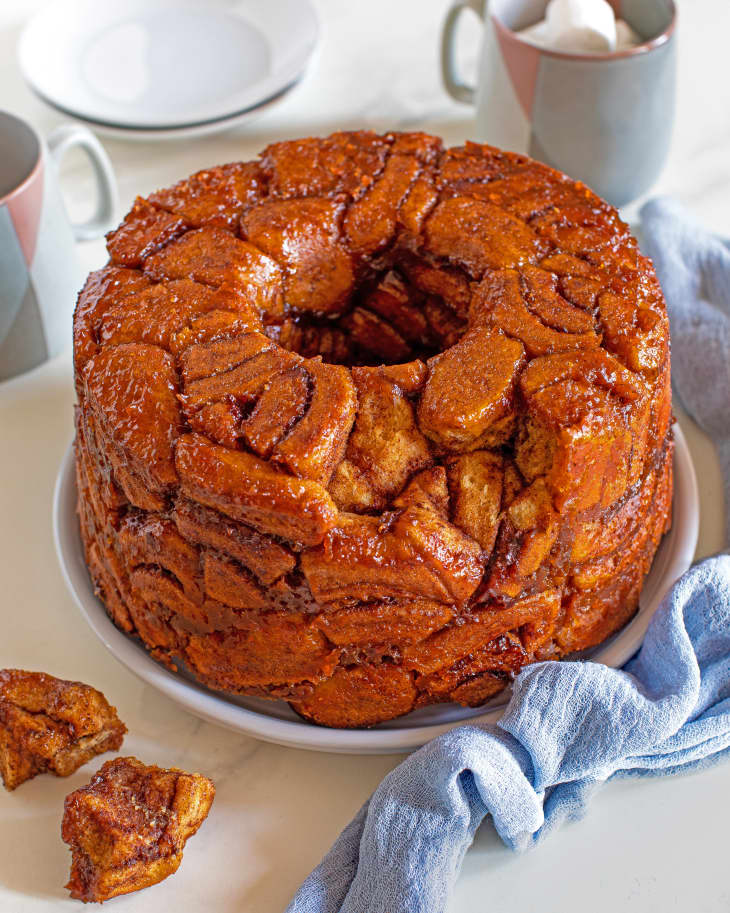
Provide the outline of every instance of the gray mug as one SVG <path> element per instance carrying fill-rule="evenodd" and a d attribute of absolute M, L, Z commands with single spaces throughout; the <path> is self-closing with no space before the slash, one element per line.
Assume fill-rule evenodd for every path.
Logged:
<path fill-rule="evenodd" d="M 99 142 L 89 130 L 79 125 L 62 125 L 50 135 L 47 144 L 30 125 L 14 115 L 0 111 L 0 381 L 25 372 L 60 352 L 70 341 L 72 309 L 83 277 L 74 242 L 99 237 L 112 227 L 116 198 L 116 186 L 111 163 Z M 58 167 L 65 153 L 73 147 L 81 147 L 89 157 L 97 181 L 97 206 L 94 214 L 87 222 L 71 225 L 63 202 L 58 181 Z"/>
<path fill-rule="evenodd" d="M 649 190 L 661 171 L 669 150 L 674 115 L 676 59 L 676 10 L 673 0 L 610 0 L 617 17 L 624 18 L 644 40 L 637 48 L 602 54 L 571 53 L 536 47 L 515 33 L 543 19 L 548 0 L 491 0 L 485 10 L 484 0 L 456 0 L 445 20 L 442 37 L 442 73 L 446 88 L 455 99 L 476 105 L 476 139 L 528 155 L 581 180 L 614 205 L 624 205 Z M 455 58 L 455 25 L 463 10 L 472 9 L 483 21 L 483 35 L 477 88 L 470 87 L 461 80 Z"/>

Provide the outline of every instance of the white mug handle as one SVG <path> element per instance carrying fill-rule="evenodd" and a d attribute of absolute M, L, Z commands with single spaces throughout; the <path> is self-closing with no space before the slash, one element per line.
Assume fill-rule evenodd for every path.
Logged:
<path fill-rule="evenodd" d="M 97 207 L 91 218 L 84 222 L 72 224 L 72 230 L 76 241 L 97 239 L 113 227 L 115 209 L 117 202 L 117 186 L 111 161 L 100 142 L 89 129 L 80 125 L 67 124 L 59 127 L 50 134 L 47 141 L 52 161 L 58 169 L 66 152 L 75 147 L 81 147 L 86 153 L 94 171 L 97 187 Z"/>
<path fill-rule="evenodd" d="M 441 53 L 441 65 L 443 82 L 448 93 L 457 101 L 464 103 L 474 103 L 476 94 L 475 88 L 464 83 L 459 75 L 455 60 L 455 26 L 462 12 L 466 9 L 470 9 L 474 12 L 483 20 L 486 0 L 456 0 L 447 14 L 442 30 Z"/>

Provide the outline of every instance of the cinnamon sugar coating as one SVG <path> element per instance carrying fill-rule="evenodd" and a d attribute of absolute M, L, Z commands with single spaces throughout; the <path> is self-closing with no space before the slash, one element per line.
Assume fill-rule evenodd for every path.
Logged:
<path fill-rule="evenodd" d="M 597 645 L 633 616 L 650 562 L 671 520 L 672 458 L 669 332 L 665 304 L 653 269 L 614 210 L 584 186 L 528 158 L 478 144 L 445 150 L 438 139 L 421 133 L 379 135 L 361 131 L 273 144 L 256 161 L 211 168 L 138 202 L 109 240 L 110 264 L 90 276 L 80 295 L 74 325 L 78 409 L 76 445 L 80 522 L 90 573 L 112 619 L 164 662 L 182 662 L 210 688 L 288 700 L 305 718 L 331 726 L 371 726 L 425 704 L 453 700 L 475 706 L 499 691 L 524 664 Z"/>
<path fill-rule="evenodd" d="M 96 755 L 119 749 L 127 730 L 102 693 L 84 683 L 62 680 L 44 673 L 7 669 L 0 671 L 0 773 L 6 790 L 13 790 L 22 783 L 42 773 L 49 772 L 62 777 L 68 776 Z"/>
<path fill-rule="evenodd" d="M 199 774 L 189 774 L 176 768 L 168 769 L 145 765 L 132 756 L 107 761 L 87 784 L 65 798 L 61 839 L 71 847 L 72 859 L 70 879 L 66 886 L 73 898 L 87 902 L 100 902 L 156 884 L 176 872 L 181 862 L 186 841 L 197 831 L 209 812 L 215 793 L 212 781 Z"/>

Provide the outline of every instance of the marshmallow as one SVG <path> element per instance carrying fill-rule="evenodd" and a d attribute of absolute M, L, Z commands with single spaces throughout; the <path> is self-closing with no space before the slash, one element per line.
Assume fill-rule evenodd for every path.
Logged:
<path fill-rule="evenodd" d="M 624 20 L 616 20 L 611 6 L 604 0 L 550 0 L 547 6 L 544 20 L 518 32 L 521 37 L 538 46 L 575 53 L 606 53 L 636 46 L 642 40 Z"/>
<path fill-rule="evenodd" d="M 642 38 L 638 34 L 628 23 L 621 19 L 616 20 L 616 32 L 617 36 L 616 45 L 616 50 L 625 50 L 636 46 L 642 43 Z"/>
<path fill-rule="evenodd" d="M 551 0 L 546 9 L 546 37 L 550 47 L 567 51 L 608 52 L 616 49 L 616 25 L 613 10 L 605 0 Z"/>

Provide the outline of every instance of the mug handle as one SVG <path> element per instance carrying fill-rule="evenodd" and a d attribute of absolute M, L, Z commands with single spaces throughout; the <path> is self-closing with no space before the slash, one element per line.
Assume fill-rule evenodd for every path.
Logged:
<path fill-rule="evenodd" d="M 80 125 L 67 124 L 59 127 L 50 134 L 47 141 L 51 158 L 58 169 L 64 156 L 72 148 L 79 147 L 85 151 L 91 163 L 96 179 L 98 199 L 96 209 L 91 218 L 84 222 L 72 224 L 72 231 L 77 241 L 98 239 L 113 227 L 115 209 L 117 201 L 117 186 L 111 161 L 100 142 L 89 129 Z"/>
<path fill-rule="evenodd" d="M 483 21 L 486 0 L 457 0 L 450 9 L 443 24 L 441 46 L 441 65 L 443 82 L 448 93 L 457 101 L 464 103 L 474 103 L 476 94 L 475 88 L 466 84 L 460 79 L 455 62 L 455 26 L 462 12 L 466 9 L 472 9 Z"/>

